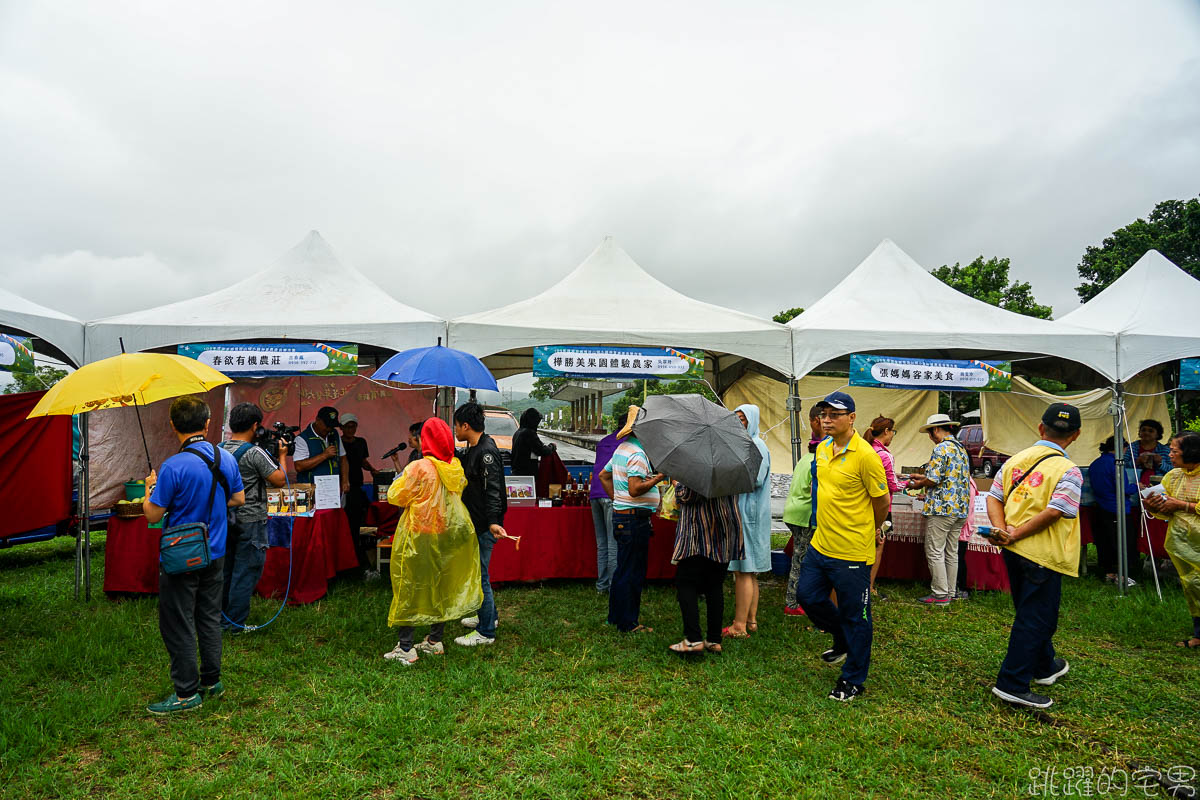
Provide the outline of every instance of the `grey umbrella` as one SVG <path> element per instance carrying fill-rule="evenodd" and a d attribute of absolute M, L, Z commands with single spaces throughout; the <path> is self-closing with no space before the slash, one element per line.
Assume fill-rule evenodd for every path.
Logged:
<path fill-rule="evenodd" d="M 762 458 L 760 452 L 735 414 L 697 394 L 681 395 L 656 395 L 648 397 L 632 429 L 646 451 L 654 468 L 707 497 L 717 497 L 753 491 Z"/>

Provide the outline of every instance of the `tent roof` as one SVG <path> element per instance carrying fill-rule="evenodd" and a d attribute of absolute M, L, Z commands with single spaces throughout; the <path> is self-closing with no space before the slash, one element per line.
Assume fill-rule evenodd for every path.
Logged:
<path fill-rule="evenodd" d="M 14 332 L 23 333 L 42 341 L 35 343 L 34 352 L 53 357 L 76 366 L 82 365 L 84 356 L 84 323 L 68 315 L 40 305 L 4 289 L 0 289 L 0 326 Z"/>
<path fill-rule="evenodd" d="M 1076 361 L 1105 374 L 1111 360 L 1111 338 L 1098 331 L 1012 313 L 960 293 L 933 276 L 891 241 L 884 239 L 866 259 L 827 294 L 787 324 L 793 330 L 793 374 L 799 378 L 827 363 L 854 353 L 921 355 L 936 358 L 1011 358 L 1025 354 L 1050 355 Z"/>
<path fill-rule="evenodd" d="M 784 326 L 746 313 L 695 300 L 652 277 L 608 236 L 577 268 L 552 287 L 534 297 L 495 309 L 461 317 L 450 322 L 449 333 L 451 345 L 481 357 L 542 345 L 573 344 L 660 346 L 703 349 L 713 355 L 731 354 L 757 362 L 786 374 L 790 367 L 790 335 Z M 528 372 L 533 362 L 521 358 L 506 366 L 492 367 L 498 375 Z"/>
<path fill-rule="evenodd" d="M 227 287 L 200 297 L 87 323 L 87 356 L 90 361 L 120 353 L 119 337 L 123 337 L 126 349 L 132 352 L 182 344 L 216 341 L 293 339 L 367 344 L 393 350 L 433 345 L 444 332 L 444 320 L 400 303 L 357 270 L 341 263 L 325 240 L 314 230 L 272 266 Z"/>
<path fill-rule="evenodd" d="M 1109 354 L 1109 371 L 1117 380 L 1126 381 L 1146 368 L 1181 358 L 1200 357 L 1200 337 L 1191 331 L 1191 326 L 1178 315 L 1170 313 L 1170 309 L 1192 309 L 1200 307 L 1200 282 L 1155 250 L 1149 250 L 1135 264 L 1113 283 L 1081 307 L 1060 319 L 1061 323 L 1098 330 L 1116 336 L 1116 345 Z"/>

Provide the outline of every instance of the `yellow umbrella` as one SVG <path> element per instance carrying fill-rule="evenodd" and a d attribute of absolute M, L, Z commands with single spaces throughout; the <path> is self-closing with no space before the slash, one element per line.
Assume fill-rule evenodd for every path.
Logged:
<path fill-rule="evenodd" d="M 123 354 L 87 364 L 61 380 L 49 389 L 27 418 L 54 415 L 71 415 L 110 408 L 147 405 L 160 400 L 201 392 L 232 382 L 226 375 L 196 360 L 172 354 L 140 353 Z M 139 429 L 142 423 L 138 412 Z"/>

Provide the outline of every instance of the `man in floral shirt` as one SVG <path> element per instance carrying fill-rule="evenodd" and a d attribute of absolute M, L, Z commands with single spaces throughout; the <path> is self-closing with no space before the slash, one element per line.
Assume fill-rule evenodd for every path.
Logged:
<path fill-rule="evenodd" d="M 932 579 L 931 593 L 919 602 L 931 605 L 947 605 L 954 596 L 957 582 L 958 560 L 958 536 L 970 512 L 969 486 L 970 476 L 969 458 L 964 447 L 954 436 L 959 424 L 943 413 L 930 416 L 920 431 L 926 433 L 935 445 L 924 474 L 909 481 L 909 488 L 927 488 L 924 505 L 925 527 L 925 552 Z"/>

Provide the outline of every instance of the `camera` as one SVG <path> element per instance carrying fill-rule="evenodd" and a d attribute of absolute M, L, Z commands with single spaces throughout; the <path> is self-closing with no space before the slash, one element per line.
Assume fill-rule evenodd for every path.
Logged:
<path fill-rule="evenodd" d="M 277 453 L 280 440 L 286 444 L 286 451 L 288 455 L 293 455 L 295 451 L 295 442 L 296 434 L 300 430 L 300 426 L 289 426 L 282 422 L 276 421 L 270 429 L 260 425 L 255 432 L 254 444 L 273 454 Z"/>

